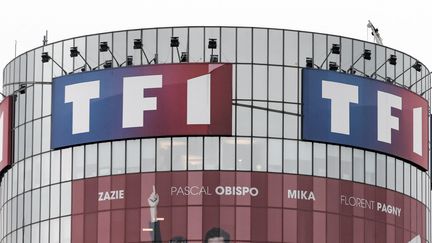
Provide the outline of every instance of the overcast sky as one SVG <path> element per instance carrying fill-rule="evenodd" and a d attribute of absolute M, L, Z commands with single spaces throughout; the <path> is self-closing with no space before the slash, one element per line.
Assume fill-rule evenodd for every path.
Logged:
<path fill-rule="evenodd" d="M 17 40 L 17 55 L 41 45 L 45 30 L 49 30 L 49 43 L 71 37 L 101 32 L 117 30 L 149 27 L 195 25 L 250 26 L 283 28 L 328 33 L 372 41 L 372 37 L 366 26 L 369 19 L 379 28 L 381 36 L 385 45 L 405 52 L 420 60 L 431 69 L 432 65 L 432 49 L 431 45 L 432 27 L 432 16 L 430 0 L 391 1 L 364 0 L 360 1 L 344 0 L 323 1 L 313 0 L 304 1 L 274 0 L 256 1 L 236 0 L 217 0 L 213 1 L 203 0 L 132 0 L 118 1 L 108 0 L 104 1 L 86 0 L 63 1 L 59 0 L 0 0 L 0 67 L 2 71 L 8 62 L 14 58 L 15 52 L 15 40 Z"/>

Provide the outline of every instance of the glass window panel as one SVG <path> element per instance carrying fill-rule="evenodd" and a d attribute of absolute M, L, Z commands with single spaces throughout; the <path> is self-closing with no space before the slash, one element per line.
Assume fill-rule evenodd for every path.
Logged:
<path fill-rule="evenodd" d="M 101 42 L 107 42 L 107 44 L 110 48 L 114 47 L 112 45 L 112 33 L 106 33 L 108 34 L 103 34 L 99 35 L 100 41 Z M 106 51 L 107 52 L 99 52 L 99 63 L 103 63 L 108 60 L 114 61 L 110 52 Z"/>
<path fill-rule="evenodd" d="M 217 137 L 205 137 L 204 146 L 204 170 L 215 170 L 219 169 L 219 138 Z"/>
<path fill-rule="evenodd" d="M 235 53 L 236 55 L 236 29 L 234 28 L 227 28 L 223 27 L 222 29 L 221 38 L 220 49 L 221 47 L 221 61 L 224 62 L 236 62 L 236 58 Z"/>
<path fill-rule="evenodd" d="M 25 139 L 25 126 L 20 126 L 18 129 L 18 134 L 19 138 L 18 145 L 19 146 L 18 149 L 19 151 L 18 156 L 18 160 L 20 160 L 24 159 L 24 155 Z"/>
<path fill-rule="evenodd" d="M 396 159 L 396 180 L 395 178 L 396 184 L 396 191 L 403 193 L 403 180 L 404 182 L 403 173 L 403 161 Z"/>
<path fill-rule="evenodd" d="M 138 139 L 134 140 L 128 140 L 126 143 L 127 147 L 127 152 L 126 156 L 127 162 L 127 173 L 132 173 L 141 171 L 140 170 L 140 141 L 141 140 Z"/>
<path fill-rule="evenodd" d="M 256 100 L 267 100 L 267 66 L 261 65 L 253 65 L 253 99 Z"/>
<path fill-rule="evenodd" d="M 45 63 L 41 66 L 43 66 L 43 77 L 42 81 L 49 82 L 53 81 L 52 80 L 52 70 L 53 62 L 47 62 L 49 63 Z M 52 55 L 52 45 L 47 45 L 49 46 L 43 46 L 43 50 L 44 52 L 48 52 L 51 57 Z"/>
<path fill-rule="evenodd" d="M 50 197 L 51 195 L 50 206 L 50 218 L 57 217 L 59 216 L 60 210 L 60 185 L 58 184 L 51 186 L 51 192 Z"/>
<path fill-rule="evenodd" d="M 365 49 L 371 50 L 371 60 L 366 60 L 364 63 L 365 71 L 364 71 L 367 75 L 371 75 L 376 69 L 375 62 L 376 64 L 376 58 L 375 60 L 376 55 L 375 44 L 367 43 L 365 43 Z M 377 65 L 379 65 L 383 64 L 381 63 Z"/>
<path fill-rule="evenodd" d="M 42 157 L 42 167 L 41 174 L 42 172 L 41 182 L 41 186 L 44 186 L 50 184 L 50 154 L 48 153 L 43 153 L 41 159 Z"/>
<path fill-rule="evenodd" d="M 237 65 L 237 73 L 236 71 L 237 77 L 237 89 L 236 87 L 237 95 L 237 99 L 251 99 L 251 95 L 252 89 L 251 90 L 252 80 L 252 71 L 251 66 L 247 65 Z"/>
<path fill-rule="evenodd" d="M 369 152 L 366 151 L 365 162 L 366 163 L 365 168 L 365 175 L 366 183 L 368 184 L 375 185 L 375 153 Z"/>
<path fill-rule="evenodd" d="M 203 168 L 203 141 L 202 137 L 189 137 L 188 140 L 188 170 L 202 170 Z"/>
<path fill-rule="evenodd" d="M 126 32 L 124 31 L 120 32 L 115 32 L 113 35 L 113 42 L 112 51 L 114 56 L 120 64 L 124 63 L 126 60 L 126 47 L 127 39 L 126 38 Z M 113 67 L 117 67 L 118 66 L 116 62 L 114 60 L 113 65 Z M 130 40 L 128 40 L 128 41 L 132 41 Z"/>
<path fill-rule="evenodd" d="M 327 38 L 328 39 L 327 44 L 327 51 L 325 52 L 329 53 L 334 43 L 335 44 L 339 44 L 340 46 L 340 37 L 336 36 L 334 36 L 328 35 Z M 341 56 L 336 54 L 331 54 L 328 58 L 327 67 L 330 62 L 334 62 L 338 65 L 340 65 L 340 60 Z M 342 51 L 340 52 L 342 53 L 346 50 Z M 348 48 L 347 51 L 349 51 Z"/>
<path fill-rule="evenodd" d="M 90 35 L 92 36 L 88 36 L 86 41 L 87 41 L 86 59 L 91 68 L 95 68 L 100 65 L 98 52 L 99 48 L 99 43 L 98 41 L 99 35 Z M 102 68 L 103 67 L 98 67 L 98 69 Z"/>
<path fill-rule="evenodd" d="M 341 60 L 341 69 L 347 71 L 353 63 L 355 61 L 356 61 L 359 56 L 353 57 L 353 43 L 352 39 L 342 38 L 341 41 L 341 54 L 340 52 Z M 355 58 L 355 60 L 352 59 Z"/>
<path fill-rule="evenodd" d="M 413 198 L 417 198 L 417 181 L 416 170 L 413 166 L 409 166 L 411 167 L 411 195 Z"/>
<path fill-rule="evenodd" d="M 353 164 L 354 168 L 354 181 L 359 182 L 364 182 L 364 170 L 365 166 L 364 159 L 365 161 L 364 154 L 364 150 L 354 149 L 354 156 L 353 154 L 354 160 Z"/>
<path fill-rule="evenodd" d="M 52 219 L 54 220 L 50 220 L 50 243 L 59 243 L 59 219 Z"/>
<path fill-rule="evenodd" d="M 172 167 L 173 170 L 186 170 L 187 168 L 187 163 L 186 142 L 186 138 L 173 138 L 172 147 L 172 157 L 173 162 Z"/>
<path fill-rule="evenodd" d="M 67 59 L 69 58 L 73 60 L 73 68 L 74 72 L 79 72 L 80 69 L 86 66 L 83 59 L 79 57 L 70 58 L 70 52 L 70 48 L 66 50 L 69 52 L 69 53 L 66 57 L 65 55 L 65 59 Z M 85 37 L 81 37 L 79 38 L 75 38 L 74 41 L 74 46 L 77 47 L 78 50 L 84 58 L 86 55 L 86 41 Z M 110 43 L 109 47 L 112 48 L 111 43 Z"/>
<path fill-rule="evenodd" d="M 299 66 L 298 65 L 298 50 L 299 52 L 298 45 L 298 41 L 299 37 L 298 36 L 298 32 L 294 31 L 284 31 L 284 61 L 285 65 Z"/>
<path fill-rule="evenodd" d="M 312 174 L 312 143 L 306 142 L 299 142 L 299 174 L 310 175 Z"/>
<path fill-rule="evenodd" d="M 253 171 L 266 171 L 267 169 L 267 139 L 255 138 L 253 138 L 252 155 L 253 155 L 252 159 L 253 163 Z"/>
<path fill-rule="evenodd" d="M 172 57 L 174 63 L 179 63 L 180 61 L 181 56 L 182 52 L 188 52 L 188 29 L 186 28 L 173 28 L 173 35 L 174 37 L 178 37 L 179 43 L 179 47 L 177 48 L 173 48 Z M 177 51 L 176 49 L 178 49 L 178 53 Z"/>
<path fill-rule="evenodd" d="M 237 145 L 237 170 L 241 170 L 250 171 L 251 169 L 251 138 L 242 137 L 238 137 L 236 147 Z"/>
<path fill-rule="evenodd" d="M 32 242 L 39 242 L 39 224 L 35 224 L 31 226 L 32 228 L 32 234 L 31 232 L 32 236 L 31 234 L 32 240 Z"/>
<path fill-rule="evenodd" d="M 333 178 L 339 178 L 339 146 L 333 145 L 328 145 L 327 148 L 327 160 L 328 166 L 327 173 L 328 177 Z"/>
<path fill-rule="evenodd" d="M 293 115 L 284 115 L 284 137 L 287 138 L 295 139 L 297 138 L 298 128 L 298 117 Z"/>
<path fill-rule="evenodd" d="M 395 158 L 389 157 L 387 157 L 387 188 L 394 190 L 395 190 Z"/>
<path fill-rule="evenodd" d="M 82 179 L 84 175 L 84 146 L 76 146 L 78 147 L 73 147 L 73 179 Z"/>
<path fill-rule="evenodd" d="M 112 174 L 123 174 L 125 171 L 125 141 L 116 141 L 112 143 Z"/>
<path fill-rule="evenodd" d="M 317 176 L 321 176 L 325 177 L 326 175 L 326 146 L 325 144 L 317 143 L 313 143 L 313 152 L 314 156 L 313 157 L 313 161 L 314 175 Z"/>
<path fill-rule="evenodd" d="M 267 111 L 265 110 L 257 109 L 253 109 L 253 136 L 267 136 Z M 254 102 L 254 104 L 255 106 L 256 102 Z"/>
<path fill-rule="evenodd" d="M 97 144 L 90 144 L 85 146 L 85 176 L 86 178 L 90 177 L 94 177 L 97 176 Z"/>
<path fill-rule="evenodd" d="M 31 223 L 31 208 L 32 204 L 31 197 L 31 192 L 28 192 L 24 194 L 24 225 L 27 225 Z"/>
<path fill-rule="evenodd" d="M 42 113 L 42 85 L 36 84 L 32 87 L 34 87 L 34 100 L 33 107 L 34 112 L 33 113 L 34 119 L 40 118 Z"/>
<path fill-rule="evenodd" d="M 288 173 L 292 173 L 296 174 L 297 172 L 297 141 L 293 140 L 284 140 L 284 172 Z"/>
<path fill-rule="evenodd" d="M 60 234 L 61 234 L 60 238 L 60 242 L 63 243 L 70 243 L 71 241 L 71 232 L 70 234 L 71 226 L 71 218 L 69 217 L 64 217 L 60 219 L 61 221 Z"/>
<path fill-rule="evenodd" d="M 51 117 L 44 117 L 42 120 L 42 152 L 49 151 L 50 149 L 50 142 L 51 134 L 50 136 L 51 130 Z"/>
<path fill-rule="evenodd" d="M 153 171 L 155 171 L 155 139 L 144 139 L 142 140 L 141 141 L 141 168 L 142 172 Z"/>
<path fill-rule="evenodd" d="M 32 120 L 33 118 L 33 99 L 34 87 L 32 86 L 27 86 L 26 93 L 26 122 L 28 122 Z"/>
<path fill-rule="evenodd" d="M 99 143 L 98 146 L 98 156 L 99 160 L 98 169 L 98 174 L 99 176 L 108 175 L 111 173 L 111 143 L 109 142 L 105 142 L 107 143 Z"/>
<path fill-rule="evenodd" d="M 221 140 L 221 149 L 220 154 L 221 152 L 221 157 L 220 166 L 221 170 L 234 170 L 235 168 L 235 146 L 234 148 L 235 143 L 234 138 L 228 137 L 222 137 Z"/>
<path fill-rule="evenodd" d="M 282 172 L 282 140 L 280 139 L 269 139 L 268 142 L 268 171 L 271 172 Z"/>
<path fill-rule="evenodd" d="M 157 139 L 157 157 L 156 155 L 157 161 L 157 171 L 169 171 L 171 168 L 171 139 L 167 138 L 159 138 L 161 139 Z"/>
<path fill-rule="evenodd" d="M 352 149 L 347 147 L 341 147 L 341 178 L 347 180 L 352 180 Z"/>
<path fill-rule="evenodd" d="M 56 150 L 51 152 L 51 184 L 60 182 L 60 173 L 61 166 L 60 158 L 61 160 L 60 154 L 60 150 Z"/>
<path fill-rule="evenodd" d="M 61 183 L 61 200 L 60 215 L 63 216 L 71 214 L 71 204 L 72 200 L 71 189 L 71 182 Z"/>
<path fill-rule="evenodd" d="M 31 81 L 34 80 L 34 71 L 35 59 L 35 55 L 34 51 L 32 51 L 27 53 L 27 80 Z M 38 61 L 39 63 L 39 60 Z"/>
<path fill-rule="evenodd" d="M 408 163 L 404 163 L 404 194 L 409 195 L 410 195 L 411 182 L 410 175 L 411 177 L 410 166 Z"/>
<path fill-rule="evenodd" d="M 386 74 L 385 73 L 386 69 L 385 65 L 383 66 L 381 65 L 385 63 L 387 59 L 385 49 L 384 47 L 376 45 L 376 67 L 377 69 L 376 74 L 377 74 L 376 78 L 382 80 L 384 79 Z"/>
<path fill-rule="evenodd" d="M 242 136 L 250 136 L 251 132 L 251 109 L 246 107 L 238 106 L 237 107 L 237 127 L 236 132 L 237 130 L 237 135 Z"/>
<path fill-rule="evenodd" d="M 72 167 L 72 163 L 71 148 L 66 148 L 68 149 L 63 149 L 61 153 L 62 158 L 61 161 L 61 168 L 62 172 L 61 176 L 63 182 L 64 181 L 70 180 L 71 176 Z"/>
<path fill-rule="evenodd" d="M 32 223 L 34 223 L 40 220 L 40 189 L 37 189 L 32 191 Z"/>
<path fill-rule="evenodd" d="M 49 243 L 49 221 L 45 221 L 40 223 L 40 243 Z"/>
<path fill-rule="evenodd" d="M 268 44 L 269 52 L 269 63 L 272 64 L 282 65 L 283 52 L 280 50 L 283 50 L 282 44 L 283 40 L 283 31 L 281 30 L 269 30 L 269 46 Z"/>
<path fill-rule="evenodd" d="M 297 97 L 298 99 L 298 69 L 296 68 L 286 68 L 285 66 L 284 71 L 284 101 L 287 102 L 292 102 L 296 103 L 298 102 Z"/>
<path fill-rule="evenodd" d="M 133 48 L 134 46 L 134 40 L 137 39 L 141 39 L 141 30 L 135 30 L 131 31 L 127 31 L 127 56 L 132 56 L 133 60 L 133 65 L 142 65 L 142 61 L 141 56 L 142 51 L 141 50 L 137 50 Z M 144 58 L 144 62 L 147 63 L 145 60 Z"/>
<path fill-rule="evenodd" d="M 42 120 L 40 119 L 33 121 L 33 154 L 37 154 L 41 152 L 41 124 Z"/>
<path fill-rule="evenodd" d="M 299 35 L 299 62 L 298 66 L 305 67 L 306 65 L 306 57 L 313 57 L 312 52 L 313 48 L 312 47 L 312 35 L 313 34 L 309 33 L 300 32 Z M 314 55 L 314 62 L 318 65 L 320 65 L 321 63 L 318 64 L 317 61 L 321 60 L 321 61 L 325 58 L 320 59 L 318 58 L 319 54 L 317 53 L 313 53 L 317 55 L 316 58 Z M 324 44 L 324 49 L 325 47 L 325 42 Z M 321 44 L 323 43 L 317 42 Z M 321 50 L 319 51 L 322 51 L 322 47 Z"/>
<path fill-rule="evenodd" d="M 147 57 L 149 60 L 150 62 L 156 55 L 156 31 L 155 29 L 151 29 L 149 30 L 143 30 L 142 32 L 142 36 L 143 48 Z M 145 57 L 144 53 L 142 53 L 143 57 L 142 58 L 144 64 Z"/>
<path fill-rule="evenodd" d="M 42 115 L 45 116 L 50 115 L 51 111 L 51 85 L 43 85 L 43 91 L 42 89 L 43 95 L 43 104 Z"/>
<path fill-rule="evenodd" d="M 269 110 L 268 115 L 268 123 L 269 121 L 268 128 L 268 136 L 271 137 L 282 137 L 282 115 L 284 114 L 277 112 L 270 112 Z"/>
<path fill-rule="evenodd" d="M 327 35 L 318 34 L 314 34 L 313 37 L 313 56 L 314 64 L 319 65 L 317 66 L 322 66 L 322 68 L 327 69 L 327 62 L 329 61 L 324 62 L 326 58 L 328 53 L 327 50 Z M 301 59 L 300 62 L 305 62 L 305 60 Z M 301 41 L 299 45 L 302 45 Z"/>
<path fill-rule="evenodd" d="M 267 39 L 268 41 L 267 34 L 267 29 L 262 29 L 254 28 L 253 31 L 253 62 L 256 63 L 267 63 Z"/>
<path fill-rule="evenodd" d="M 365 49 L 364 42 L 353 40 L 353 47 L 354 45 L 353 54 L 353 58 L 356 58 L 356 60 L 354 60 L 354 62 L 363 54 Z M 369 60 L 364 60 L 366 59 L 362 58 L 354 65 L 353 69 L 357 70 L 359 71 L 355 73 L 358 75 L 363 75 L 362 72 L 364 73 L 364 66 L 365 62 L 369 62 Z M 372 51 L 371 49 L 368 50 Z"/>
<path fill-rule="evenodd" d="M 30 158 L 26 159 L 24 163 L 25 163 L 25 191 L 27 191 L 31 189 L 32 187 L 32 160 L 33 159 Z M 0 205 L 3 198 L 4 199 L 3 195 L 1 193 L 1 188 L 0 191 Z"/>
<path fill-rule="evenodd" d="M 189 61 L 192 62 L 203 62 L 204 60 L 204 56 L 203 58 L 204 52 L 204 29 L 200 27 L 196 27 L 192 28 L 189 28 L 189 57 Z"/>
<path fill-rule="evenodd" d="M 268 82 L 269 88 L 269 95 L 268 99 L 274 101 L 282 101 L 283 93 L 282 95 L 283 90 L 282 79 L 282 71 L 282 67 L 278 67 L 270 66 L 269 69 L 269 78 Z M 291 88 L 293 87 L 288 87 Z"/>
<path fill-rule="evenodd" d="M 33 158 L 33 174 L 32 178 L 33 182 L 33 188 L 37 188 L 40 187 L 41 181 L 41 156 L 39 155 L 34 157 Z"/>
<path fill-rule="evenodd" d="M 377 185 L 382 187 L 386 187 L 386 156 L 382 154 L 377 154 L 376 158 L 377 160 Z"/>
<path fill-rule="evenodd" d="M 41 190 L 41 220 L 44 220 L 49 218 L 50 204 L 50 188 L 49 186 L 47 187 L 43 187 Z"/>
<path fill-rule="evenodd" d="M 212 51 L 212 49 L 207 48 L 208 42 L 210 38 L 212 39 L 216 39 L 217 45 L 216 49 L 213 49 L 213 55 L 218 55 L 220 58 L 220 45 L 221 47 L 220 38 L 220 29 L 211 27 L 212 28 L 206 27 L 205 30 L 205 41 L 206 45 L 204 49 L 205 51 L 205 62 L 209 62 Z"/>
<path fill-rule="evenodd" d="M 252 32 L 250 28 L 238 28 L 237 31 L 237 62 L 242 63 L 249 63 L 251 62 L 252 50 L 252 42 L 251 44 L 252 36 Z"/>

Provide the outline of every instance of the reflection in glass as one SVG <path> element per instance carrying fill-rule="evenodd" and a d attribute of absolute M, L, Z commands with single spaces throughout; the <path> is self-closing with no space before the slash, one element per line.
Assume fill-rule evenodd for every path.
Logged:
<path fill-rule="evenodd" d="M 127 173 L 132 173 L 141 171 L 140 170 L 140 141 L 141 140 L 138 139 L 134 140 L 128 140 L 126 144 L 127 153 L 126 155 L 127 163 L 126 161 L 127 169 Z"/>
<path fill-rule="evenodd" d="M 314 153 L 313 159 L 313 163 L 314 175 L 317 176 L 321 176 L 325 177 L 326 175 L 326 146 L 325 144 L 317 143 L 313 143 L 313 155 Z"/>
<path fill-rule="evenodd" d="M 157 171 L 169 171 L 171 168 L 171 139 L 169 138 L 159 138 L 161 139 L 157 139 L 157 157 L 156 155 L 157 161 Z"/>
<path fill-rule="evenodd" d="M 271 172 L 282 172 L 282 140 L 280 139 L 268 139 L 268 171 Z"/>
<path fill-rule="evenodd" d="M 350 180 L 352 180 L 352 149 L 348 147 L 341 147 L 341 179 Z"/>
<path fill-rule="evenodd" d="M 252 155 L 253 167 L 253 171 L 266 171 L 267 169 L 267 139 L 259 138 L 253 138 Z"/>
<path fill-rule="evenodd" d="M 73 179 L 82 179 L 84 175 L 84 146 L 78 146 L 73 148 Z"/>
<path fill-rule="evenodd" d="M 327 173 L 328 177 L 333 178 L 339 178 L 339 146 L 333 145 L 328 145 L 327 148 L 327 160 L 328 166 Z"/>
<path fill-rule="evenodd" d="M 377 163 L 376 167 L 377 169 L 376 173 L 377 179 L 377 185 L 382 187 L 386 187 L 386 156 L 382 154 L 377 154 L 376 157 Z"/>
<path fill-rule="evenodd" d="M 247 137 L 238 137 L 236 147 L 237 145 L 237 170 L 241 170 L 250 171 L 251 169 L 251 139 Z"/>
<path fill-rule="evenodd" d="M 85 151 L 86 149 L 85 156 L 85 177 L 87 178 L 97 176 L 97 144 L 90 144 L 85 146 Z"/>
<path fill-rule="evenodd" d="M 155 139 L 144 139 L 142 140 L 141 141 L 141 171 L 144 172 L 151 171 L 155 171 Z"/>
<path fill-rule="evenodd" d="M 116 141 L 112 143 L 112 174 L 123 174 L 125 171 L 125 141 Z"/>
<path fill-rule="evenodd" d="M 222 137 L 221 140 L 221 157 L 220 166 L 221 170 L 234 170 L 235 168 L 235 163 L 234 159 L 235 155 L 235 146 L 234 148 L 235 143 L 234 138 L 228 137 Z"/>
<path fill-rule="evenodd" d="M 297 141 L 295 140 L 284 140 L 284 172 L 289 173 L 293 173 L 293 174 L 297 173 Z"/>
<path fill-rule="evenodd" d="M 203 168 L 203 138 L 201 137 L 189 137 L 188 140 L 188 170 L 202 170 Z"/>
<path fill-rule="evenodd" d="M 365 162 L 366 163 L 365 168 L 365 179 L 367 184 L 375 185 L 375 153 L 370 152 L 366 151 L 366 155 Z"/>
<path fill-rule="evenodd" d="M 365 165 L 364 160 L 364 150 L 354 149 L 354 156 L 353 154 L 354 160 L 353 164 L 354 168 L 354 181 L 359 182 L 364 182 L 364 169 Z"/>
<path fill-rule="evenodd" d="M 99 146 L 98 153 L 99 162 L 98 167 L 98 174 L 99 176 L 108 175 L 111 173 L 111 143 L 109 142 L 105 142 L 107 143 L 99 143 L 98 146 Z"/>
<path fill-rule="evenodd" d="M 217 137 L 205 137 L 204 146 L 204 170 L 215 170 L 219 169 L 219 138 Z"/>
<path fill-rule="evenodd" d="M 310 175 L 312 174 L 312 144 L 313 143 L 300 141 L 299 144 L 299 174 Z"/>
<path fill-rule="evenodd" d="M 173 138 L 172 145 L 172 161 L 173 159 L 172 165 L 172 169 L 175 170 L 186 170 L 187 166 L 186 142 L 186 138 Z"/>

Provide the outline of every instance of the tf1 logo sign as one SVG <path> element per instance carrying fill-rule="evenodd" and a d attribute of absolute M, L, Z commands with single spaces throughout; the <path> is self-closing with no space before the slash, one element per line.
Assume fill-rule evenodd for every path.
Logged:
<path fill-rule="evenodd" d="M 4 169 L 11 164 L 11 105 L 13 100 L 12 96 L 8 96 L 3 99 L 0 104 L 0 172 Z"/>
<path fill-rule="evenodd" d="M 309 69 L 303 69 L 303 124 L 302 137 L 307 140 L 334 143 L 359 147 L 389 154 L 412 162 L 426 170 L 428 169 L 428 104 L 425 99 L 406 89 L 387 83 L 367 78 L 330 71 Z"/>
<path fill-rule="evenodd" d="M 103 70 L 76 74 L 53 79 L 52 100 L 52 148 L 58 148 L 78 144 L 118 139 L 146 137 L 194 135 L 231 135 L 232 113 L 232 66 L 228 64 L 169 64 L 141 66 Z"/>

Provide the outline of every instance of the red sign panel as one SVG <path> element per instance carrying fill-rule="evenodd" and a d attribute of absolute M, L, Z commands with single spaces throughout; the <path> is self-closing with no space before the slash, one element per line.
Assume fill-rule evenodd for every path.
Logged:
<path fill-rule="evenodd" d="M 0 172 L 2 172 L 5 168 L 11 164 L 10 152 L 11 148 L 11 105 L 12 99 L 10 96 L 4 98 L 0 105 Z"/>
<path fill-rule="evenodd" d="M 405 243 L 419 235 L 424 240 L 426 235 L 426 207 L 420 202 L 410 197 L 394 191 L 349 181 L 274 173 L 228 172 L 166 172 L 133 174 L 103 177 L 73 181 L 72 226 L 72 243 L 91 242 L 186 242 L 275 242 L 330 242 L 334 243 L 355 242 L 396 242 Z"/>

